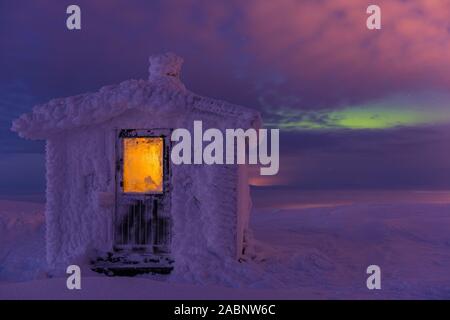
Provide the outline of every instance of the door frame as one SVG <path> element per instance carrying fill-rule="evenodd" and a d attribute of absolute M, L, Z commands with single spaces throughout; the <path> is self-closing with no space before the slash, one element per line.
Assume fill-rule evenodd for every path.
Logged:
<path fill-rule="evenodd" d="M 118 243 L 118 233 L 116 228 L 118 227 L 118 211 L 121 203 L 132 203 L 139 200 L 144 201 L 163 201 L 166 197 L 167 205 L 166 209 L 170 214 L 171 170 L 170 161 L 171 141 L 170 137 L 173 129 L 163 128 L 157 128 L 153 129 L 115 129 L 115 200 L 113 222 L 113 246 L 115 250 L 120 250 L 127 249 L 148 251 L 147 249 L 152 249 L 149 251 L 154 251 L 154 244 L 138 245 L 134 244 L 126 245 Z M 163 191 L 156 193 L 123 193 L 123 138 L 137 138 L 139 137 L 163 138 Z"/>

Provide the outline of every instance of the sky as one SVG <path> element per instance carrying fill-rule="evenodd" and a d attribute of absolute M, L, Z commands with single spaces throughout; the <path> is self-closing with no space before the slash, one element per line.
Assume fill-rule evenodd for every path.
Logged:
<path fill-rule="evenodd" d="M 450 7 L 450 2 L 443 0 L 379 0 L 370 2 L 359 0 L 300 0 L 154 1 L 55 1 L 0 0 L 0 176 L 0 195 L 42 194 L 45 188 L 44 143 L 40 141 L 25 141 L 10 131 L 11 121 L 37 104 L 56 98 L 97 90 L 102 86 L 130 79 L 147 78 L 148 55 L 171 51 L 185 58 L 181 79 L 190 90 L 200 94 L 257 109 L 261 112 L 266 128 L 280 128 L 280 171 L 277 176 L 251 179 L 254 186 L 307 190 L 383 189 L 440 190 L 450 189 Z M 82 30 L 70 31 L 66 29 L 66 9 L 71 3 L 81 6 Z M 379 5 L 382 13 L 382 30 L 366 29 L 367 6 L 373 3 Z"/>

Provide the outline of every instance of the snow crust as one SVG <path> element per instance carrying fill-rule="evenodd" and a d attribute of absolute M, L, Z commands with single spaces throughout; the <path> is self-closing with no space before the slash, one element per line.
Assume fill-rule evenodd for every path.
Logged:
<path fill-rule="evenodd" d="M 175 87 L 182 91 L 186 90 L 185 86 L 181 83 L 180 78 L 181 69 L 184 59 L 172 53 L 165 53 L 167 54 L 151 56 L 149 58 L 149 81 L 154 83 L 159 82 L 174 86 Z"/>
<path fill-rule="evenodd" d="M 172 275 L 165 277 L 148 275 L 134 278 L 107 277 L 90 272 L 89 267 L 76 260 L 82 267 L 83 284 L 80 292 L 66 290 L 64 268 L 61 267 L 59 277 L 55 270 L 47 270 L 43 249 L 43 207 L 25 203 L 0 201 L 0 299 L 50 299 L 54 298 L 75 299 L 284 299 L 450 299 L 450 267 L 449 204 L 365 204 L 343 205 L 289 210 L 267 209 L 254 212 L 251 219 L 251 227 L 254 232 L 254 241 L 247 261 L 240 263 L 227 262 L 207 264 L 195 263 L 198 270 L 192 277 Z M 365 268 L 371 264 L 379 264 L 382 270 L 382 290 L 370 291 L 365 287 L 366 275 Z"/>

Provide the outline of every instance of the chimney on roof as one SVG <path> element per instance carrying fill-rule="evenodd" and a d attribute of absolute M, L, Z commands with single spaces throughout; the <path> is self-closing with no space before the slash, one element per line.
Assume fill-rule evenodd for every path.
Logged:
<path fill-rule="evenodd" d="M 149 56 L 149 80 L 155 80 L 162 77 L 171 77 L 175 78 L 179 80 L 180 76 L 181 68 L 184 60 L 180 57 L 173 53 L 169 52 L 170 53 Z"/>

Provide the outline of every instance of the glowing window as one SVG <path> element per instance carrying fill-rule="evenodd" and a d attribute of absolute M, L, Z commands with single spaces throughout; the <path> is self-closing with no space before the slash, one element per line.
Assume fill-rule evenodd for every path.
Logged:
<path fill-rule="evenodd" d="M 123 138 L 123 164 L 123 191 L 127 193 L 163 193 L 163 138 L 159 137 L 140 137 L 136 138 Z"/>

